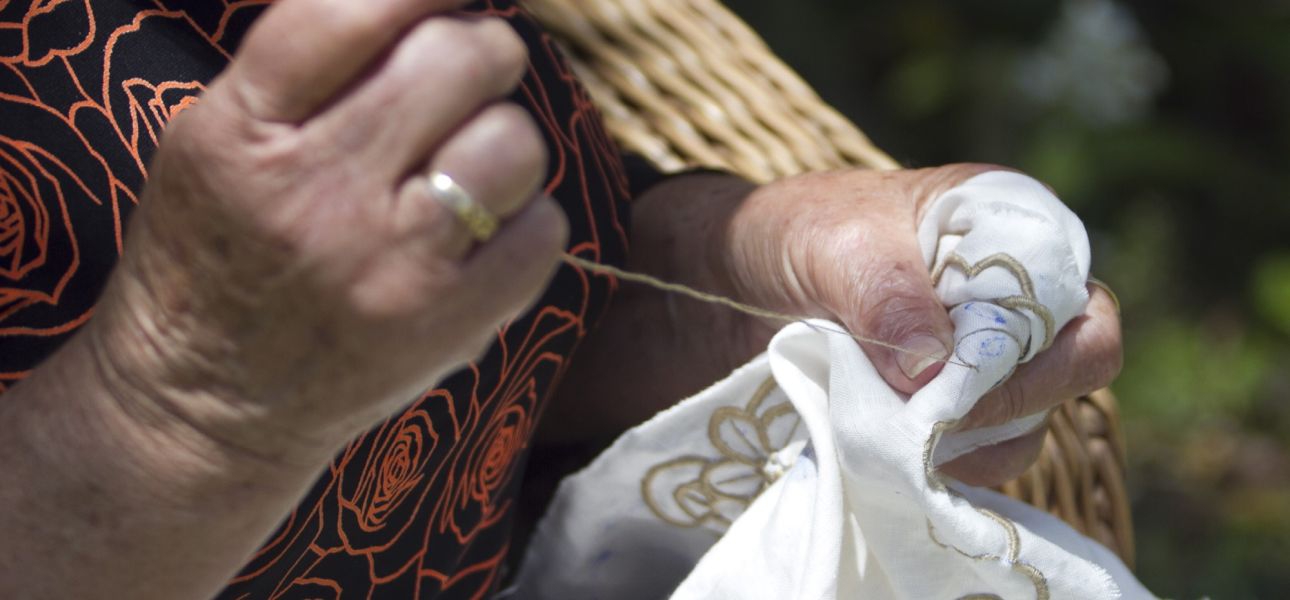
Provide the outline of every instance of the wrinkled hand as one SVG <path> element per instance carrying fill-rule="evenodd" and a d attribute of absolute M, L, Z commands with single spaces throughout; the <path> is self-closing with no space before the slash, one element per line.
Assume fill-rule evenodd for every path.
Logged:
<path fill-rule="evenodd" d="M 784 312 L 836 319 L 854 333 L 929 355 L 948 357 L 954 329 L 935 293 L 915 236 L 921 212 L 939 195 L 972 176 L 998 167 L 983 165 L 952 165 L 938 168 L 894 172 L 850 171 L 800 176 L 761 187 L 746 198 L 725 229 L 728 284 L 742 300 Z M 1092 299 L 1084 315 L 1065 326 L 1050 349 L 1018 368 L 1013 377 L 981 400 L 962 425 L 965 429 L 999 424 L 1044 410 L 1107 385 L 1118 373 L 1121 362 L 1120 326 L 1114 302 L 1101 288 L 1090 288 Z M 1019 475 L 1039 455 L 1046 429 L 978 451 L 946 464 L 943 471 L 972 485 L 995 485 Z M 889 386 L 911 395 L 938 374 L 943 363 L 865 343 L 865 351 Z"/>
<path fill-rule="evenodd" d="M 165 133 L 123 254 L 92 327 L 103 362 L 137 413 L 182 422 L 203 437 L 281 460 L 316 460 L 483 350 L 498 325 L 533 301 L 555 269 L 568 227 L 554 201 L 536 195 L 545 170 L 545 145 L 525 111 L 498 101 L 516 87 L 526 68 L 525 45 L 504 22 L 437 15 L 465 3 L 458 0 L 389 0 L 373 3 L 320 0 L 282 0 L 267 11 L 248 36 L 239 54 L 196 106 L 178 116 Z M 434 169 L 448 173 L 504 222 L 492 241 L 477 246 L 452 213 L 426 193 L 426 175 Z"/>

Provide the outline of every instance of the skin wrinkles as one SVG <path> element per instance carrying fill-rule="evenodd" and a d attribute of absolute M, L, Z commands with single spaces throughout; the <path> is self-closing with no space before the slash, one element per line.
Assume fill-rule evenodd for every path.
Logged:
<path fill-rule="evenodd" d="M 923 218 L 932 200 L 968 178 L 1000 167 L 976 163 L 893 172 L 837 172 L 806 175 L 762 186 L 748 197 L 732 220 L 734 250 L 732 271 L 739 277 L 736 298 L 790 313 L 816 315 L 820 312 L 839 318 L 854 332 L 903 346 L 916 333 L 930 334 L 945 346 L 952 337 L 952 325 L 934 292 L 915 237 L 917 219 Z M 986 419 L 991 423 L 1005 416 L 1034 413 L 1107 384 L 1115 373 L 1101 364 L 1116 362 L 1120 353 L 1118 337 L 1099 341 L 1096 330 L 1118 331 L 1118 320 L 1096 297 L 1089 314 L 1099 325 L 1082 332 L 1077 322 L 1060 333 L 1058 346 L 1021 368 L 1005 387 L 984 398 L 973 416 L 1000 415 Z M 1042 441 L 1042 431 L 1020 440 L 965 456 L 947 467 L 948 474 L 972 483 L 1000 483 L 1028 464 Z M 864 349 L 889 385 L 907 394 L 919 390 L 940 370 L 934 366 L 912 380 L 899 369 L 894 352 L 866 345 Z M 787 239 L 780 264 L 755 262 L 763 251 Z M 771 237 L 756 234 L 775 221 L 783 224 Z M 1080 375 L 1071 375 L 1071 364 L 1081 364 Z M 765 269 L 778 267 L 778 273 L 766 273 Z"/>
<path fill-rule="evenodd" d="M 16 531 L 23 547 L 0 545 L 0 564 L 24 571 L 25 578 L 0 577 L 0 597 L 84 597 L 106 588 L 128 598 L 210 598 L 292 509 L 340 447 L 486 347 L 498 328 L 545 290 L 568 236 L 568 223 L 555 203 L 532 188 L 531 170 L 547 161 L 524 147 L 545 148 L 531 128 L 489 111 L 524 72 L 513 31 L 497 22 L 426 16 L 463 4 L 454 0 L 279 0 L 257 21 L 228 69 L 166 129 L 119 263 L 88 326 L 5 396 L 0 439 L 0 531 Z M 982 166 L 884 173 L 854 171 L 807 175 L 757 187 L 726 176 L 682 177 L 656 186 L 634 205 L 632 259 L 643 272 L 786 312 L 835 314 L 856 319 L 913 323 L 918 303 L 883 298 L 922 292 L 911 242 L 914 208 Z M 564 406 L 565 424 L 607 434 L 606 422 L 633 424 L 662 408 L 631 394 L 640 389 L 671 401 L 724 375 L 763 348 L 772 331 L 747 319 L 680 302 L 639 290 L 624 292 L 581 348 L 560 390 L 599 407 Z M 417 212 L 418 188 L 408 176 L 439 167 L 465 179 L 481 161 L 506 181 L 480 184 L 476 200 L 496 211 L 514 211 L 491 241 L 462 251 L 447 211 Z M 1055 362 L 1019 384 L 1022 396 L 1044 409 L 1062 398 L 1037 386 Z M 889 383 L 909 386 L 889 351 L 867 350 Z M 990 475 L 1026 455 L 1004 445 L 981 472 Z M 1091 340 L 1075 335 L 1067 359 L 1083 357 Z M 436 51 L 474 65 L 428 59 Z M 513 144 L 501 153 L 494 135 Z M 560 422 L 555 404 L 547 422 Z"/>

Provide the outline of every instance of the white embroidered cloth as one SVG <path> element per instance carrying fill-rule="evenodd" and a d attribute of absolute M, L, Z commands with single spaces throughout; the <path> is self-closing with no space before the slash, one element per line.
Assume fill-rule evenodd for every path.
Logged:
<path fill-rule="evenodd" d="M 1041 414 L 988 430 L 947 433 L 984 394 L 1050 343 L 1058 330 L 1086 307 L 1089 253 L 1086 235 L 1079 220 L 1040 184 L 1016 173 L 992 172 L 975 177 L 936 200 L 921 225 L 918 240 L 957 330 L 953 359 L 973 367 L 950 364 L 922 390 L 908 398 L 888 387 L 854 341 L 829 322 L 798 323 L 781 330 L 764 354 L 706 390 L 628 432 L 586 469 L 563 482 L 527 553 L 514 590 L 514 598 L 571 599 L 826 599 L 1153 598 L 1110 551 L 1073 530 L 1055 517 L 991 491 L 963 486 L 936 473 L 935 466 L 973 449 L 1027 433 L 1044 422 Z"/>

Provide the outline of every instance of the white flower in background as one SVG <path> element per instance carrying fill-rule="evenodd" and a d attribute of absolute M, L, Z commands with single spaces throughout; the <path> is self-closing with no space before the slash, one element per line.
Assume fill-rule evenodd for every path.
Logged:
<path fill-rule="evenodd" d="M 1019 63 L 1016 75 L 1022 94 L 1033 103 L 1044 108 L 1069 108 L 1093 125 L 1108 126 L 1132 121 L 1144 114 L 1167 81 L 1168 71 L 1164 60 L 1151 49 L 1136 20 L 1126 9 L 1110 0 L 1067 0 L 1053 29 L 1041 46 Z"/>

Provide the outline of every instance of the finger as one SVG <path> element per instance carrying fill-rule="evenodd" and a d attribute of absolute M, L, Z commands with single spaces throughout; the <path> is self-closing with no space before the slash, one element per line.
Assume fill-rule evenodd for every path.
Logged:
<path fill-rule="evenodd" d="M 445 144 L 432 163 L 432 169 L 447 173 L 472 192 L 487 209 L 499 217 L 507 217 L 518 211 L 525 201 L 535 194 L 545 178 L 547 167 L 547 148 L 540 131 L 527 111 L 513 103 L 500 103 L 487 108 Z"/>
<path fill-rule="evenodd" d="M 515 104 L 501 103 L 490 107 L 469 122 L 445 143 L 425 173 L 437 171 L 447 174 L 483 208 L 499 219 L 507 219 L 535 197 L 546 173 L 547 150 L 538 129 L 527 112 Z M 453 211 L 435 197 L 425 176 L 409 178 L 396 198 L 392 216 L 394 230 L 403 236 L 416 236 L 432 251 L 449 258 L 462 258 L 475 243 L 471 233 Z"/>
<path fill-rule="evenodd" d="M 990 446 L 979 449 L 949 462 L 941 467 L 940 471 L 968 485 L 985 487 L 996 486 L 1016 478 L 1023 474 L 1038 457 L 1044 445 L 1048 430 L 1046 425 L 1028 434 Z"/>
<path fill-rule="evenodd" d="M 371 171 L 393 179 L 421 166 L 425 156 L 463 121 L 487 103 L 511 93 L 527 69 L 527 47 L 505 20 L 495 19 L 432 18 L 418 24 L 362 84 L 312 119 L 305 128 L 305 136 Z"/>
<path fill-rule="evenodd" d="M 252 116 L 269 121 L 300 121 L 311 114 L 350 82 L 372 61 L 392 45 L 412 24 L 428 15 L 453 10 L 466 4 L 467 0 L 281 0 L 274 4 L 249 32 L 236 58 L 230 66 L 227 81 L 232 90 Z"/>
<path fill-rule="evenodd" d="M 482 315 L 492 327 L 520 313 L 532 304 L 545 287 L 558 266 L 559 258 L 567 243 L 569 226 L 563 211 L 553 199 L 543 196 L 526 205 L 503 226 L 492 240 L 479 246 L 463 264 L 461 280 L 464 288 L 474 292 L 465 298 L 475 313 Z"/>
<path fill-rule="evenodd" d="M 876 339 L 890 346 L 862 343 L 866 353 L 886 382 L 894 388 L 906 393 L 913 393 L 938 373 L 952 346 L 952 324 L 945 309 L 935 293 L 914 236 L 903 235 L 859 236 L 855 248 L 843 249 L 843 256 L 862 256 L 863 266 L 850 268 L 847 274 L 823 279 L 837 281 L 838 289 L 826 292 L 828 296 L 840 299 L 834 309 L 849 329 L 859 335 Z M 897 222 L 886 225 L 879 223 L 877 227 L 899 227 Z"/>
<path fill-rule="evenodd" d="M 874 235 L 860 236 L 855 248 L 844 249 L 845 255 L 861 257 L 866 267 L 856 268 L 836 279 L 843 282 L 844 312 L 836 313 L 854 333 L 882 341 L 883 345 L 862 342 L 865 352 L 888 384 L 904 393 L 914 393 L 939 373 L 953 346 L 953 326 L 933 287 L 916 234 L 917 225 L 926 209 L 936 198 L 973 176 L 1000 168 L 989 164 L 963 163 L 923 169 L 882 174 L 895 184 L 895 196 L 882 207 L 887 214 L 866 213 L 865 218 Z"/>
<path fill-rule="evenodd" d="M 1021 365 L 1009 380 L 983 397 L 964 420 L 961 429 L 969 429 L 1002 424 L 1024 416 L 1047 410 L 1070 398 L 1081 396 L 1106 386 L 1118 375 L 1122 364 L 1122 353 L 1120 324 L 1114 301 L 1103 289 L 1089 285 L 1090 301 L 1085 313 L 1065 326 L 1051 347 L 1028 363 Z"/>

